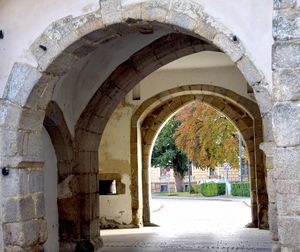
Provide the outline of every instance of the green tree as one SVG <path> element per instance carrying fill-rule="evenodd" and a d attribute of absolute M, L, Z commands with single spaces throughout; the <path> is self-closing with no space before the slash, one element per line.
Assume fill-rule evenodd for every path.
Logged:
<path fill-rule="evenodd" d="M 231 164 L 231 167 L 238 167 L 238 157 L 239 153 L 238 136 L 238 132 L 234 125 L 222 114 L 206 104 L 198 102 L 194 102 L 184 108 L 176 114 L 176 119 L 181 122 L 174 132 L 174 136 L 176 140 L 176 144 L 178 148 L 186 153 L 188 157 L 196 167 L 199 167 L 204 169 L 209 167 L 213 169 L 218 165 L 227 162 Z"/>
<path fill-rule="evenodd" d="M 184 177 L 184 173 L 187 169 L 187 157 L 183 150 L 178 149 L 175 142 L 175 138 L 173 136 L 175 130 L 179 127 L 181 122 L 172 117 L 166 124 L 162 129 L 159 134 L 155 142 L 153 149 L 151 160 L 152 166 L 159 167 L 164 167 L 169 166 L 173 168 L 176 187 L 177 192 L 181 192 L 184 190 L 183 181 Z"/>

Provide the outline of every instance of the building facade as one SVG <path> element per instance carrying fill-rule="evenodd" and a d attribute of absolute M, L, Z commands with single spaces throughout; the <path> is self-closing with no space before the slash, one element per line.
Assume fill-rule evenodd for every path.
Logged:
<path fill-rule="evenodd" d="M 242 179 L 240 169 L 232 168 L 227 171 L 223 166 L 218 167 L 214 170 L 210 169 L 198 169 L 193 166 L 190 173 L 190 180 L 192 184 L 198 184 L 208 182 L 224 181 L 233 182 L 241 182 L 239 181 L 248 182 L 249 180 L 249 176 L 248 167 L 244 167 L 242 170 Z M 177 192 L 176 187 L 173 169 L 164 168 L 156 167 L 151 167 L 150 173 L 151 189 L 151 193 L 164 192 Z M 184 187 L 185 191 L 189 191 L 189 177 L 186 171 L 184 178 Z"/>

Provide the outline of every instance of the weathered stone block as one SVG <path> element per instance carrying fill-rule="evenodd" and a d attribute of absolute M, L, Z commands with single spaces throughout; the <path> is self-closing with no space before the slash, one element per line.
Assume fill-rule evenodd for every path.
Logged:
<path fill-rule="evenodd" d="M 35 216 L 39 218 L 44 217 L 45 215 L 45 204 L 44 193 L 39 193 L 35 195 L 34 194 L 35 208 Z"/>
<path fill-rule="evenodd" d="M 274 240 L 278 240 L 278 233 L 277 216 L 277 207 L 275 203 L 269 203 L 269 215 L 268 213 L 269 221 L 270 230 L 272 233 L 272 239 Z"/>
<path fill-rule="evenodd" d="M 277 191 L 278 191 L 277 196 L 277 204 L 278 214 L 284 216 L 294 215 L 299 216 L 300 214 L 300 182 L 296 183 L 298 182 L 293 181 L 291 184 L 289 181 L 279 181 Z M 285 186 L 290 189 L 286 189 L 283 191 L 279 190 L 284 186 Z M 288 192 L 289 193 L 285 193 L 283 192 Z"/>
<path fill-rule="evenodd" d="M 30 95 L 26 103 L 26 107 L 30 108 L 33 110 L 45 110 L 50 100 L 51 100 L 54 88 L 59 78 L 58 76 L 48 75 L 47 73 L 43 73 L 42 77 L 39 80 L 32 90 Z"/>
<path fill-rule="evenodd" d="M 98 193 L 98 182 L 99 184 L 98 178 L 98 174 L 96 173 L 92 174 L 81 174 L 76 176 L 76 179 L 79 186 L 77 189 L 77 192 L 84 193 Z M 74 191 L 73 189 L 72 191 Z"/>
<path fill-rule="evenodd" d="M 280 101 L 299 100 L 300 98 L 300 81 L 299 83 L 300 75 L 300 69 L 285 69 L 283 70 L 273 71 L 273 96 L 276 101 Z"/>
<path fill-rule="evenodd" d="M 280 102 L 275 104 L 273 108 L 273 113 L 272 120 L 274 137 L 276 145 L 281 147 L 288 146 L 294 146 L 300 144 L 300 122 L 299 124 L 300 116 L 300 104 L 295 102 Z"/>
<path fill-rule="evenodd" d="M 99 218 L 99 203 L 98 198 L 99 200 L 99 194 L 97 193 L 92 193 L 88 194 L 82 194 L 81 197 L 82 202 L 81 215 L 81 219 L 83 222 L 87 222 L 90 223 L 90 222 Z M 87 225 L 87 228 L 89 228 L 89 225 Z"/>
<path fill-rule="evenodd" d="M 130 5 L 126 4 L 124 5 L 122 0 L 122 19 L 126 21 L 126 20 L 130 19 L 141 20 L 142 18 L 142 4 L 138 4 L 138 3 L 133 5 L 129 4 Z"/>
<path fill-rule="evenodd" d="M 43 170 L 31 170 L 29 174 L 28 173 L 28 177 L 29 191 L 33 193 L 36 192 L 43 192 L 44 190 L 44 177 Z"/>
<path fill-rule="evenodd" d="M 5 248 L 4 252 L 32 252 L 31 248 L 22 248 L 18 246 L 9 246 Z"/>
<path fill-rule="evenodd" d="M 257 101 L 259 108 L 261 115 L 270 114 L 271 111 L 273 106 L 273 101 L 268 89 L 268 84 L 266 83 L 261 82 L 254 86 L 253 85 L 254 95 L 255 93 L 255 98 Z M 272 140 L 267 140 L 266 138 L 266 141 L 270 141 Z"/>
<path fill-rule="evenodd" d="M 271 129 L 272 129 L 272 113 L 265 113 L 262 118 L 263 124 L 263 138 L 265 142 L 273 142 L 274 140 L 274 138 L 273 133 Z M 270 109 L 271 111 L 271 108 Z"/>
<path fill-rule="evenodd" d="M 181 13 L 195 20 L 202 17 L 203 15 L 203 8 L 200 4 L 196 2 L 190 1 L 172 0 L 174 1 L 171 1 L 170 9 L 172 12 L 172 10 L 178 13 Z"/>
<path fill-rule="evenodd" d="M 286 250 L 289 251 L 299 251 L 300 247 L 300 216 L 288 217 L 279 216 L 278 219 L 278 228 L 279 240 L 282 245 L 295 250 Z"/>
<path fill-rule="evenodd" d="M 276 9 L 292 8 L 296 6 L 296 2 L 298 1 L 294 0 L 273 0 L 273 8 Z"/>
<path fill-rule="evenodd" d="M 96 150 L 92 152 L 90 152 L 84 151 L 76 153 L 76 159 L 78 162 L 78 164 L 75 168 L 74 166 L 73 172 L 78 173 L 94 173 L 98 171 L 98 151 Z"/>
<path fill-rule="evenodd" d="M 196 20 L 187 15 L 174 11 L 170 11 L 167 16 L 166 18 L 166 22 L 184 29 L 189 30 L 193 30 L 196 25 Z"/>
<path fill-rule="evenodd" d="M 141 4 L 141 19 L 143 20 L 147 20 L 151 21 L 155 20 L 159 22 L 165 22 L 169 9 L 169 0 L 157 1 L 158 0 L 154 1 L 146 1 Z"/>
<path fill-rule="evenodd" d="M 288 179 L 288 180 L 280 178 L 277 178 L 276 183 L 276 187 L 277 195 L 280 194 L 289 194 L 293 197 L 297 196 L 294 194 L 300 194 L 300 182 L 294 179 Z M 296 201 L 296 198 L 295 199 Z"/>
<path fill-rule="evenodd" d="M 240 70 L 243 74 L 245 78 L 251 86 L 253 86 L 262 81 L 262 75 L 257 69 L 250 58 L 248 56 L 244 55 L 237 63 L 237 65 Z"/>
<path fill-rule="evenodd" d="M 0 179 L 1 192 L 4 197 L 13 197 L 19 195 L 27 194 L 29 192 L 28 179 L 28 170 L 24 169 L 10 168 L 9 171 L 9 175 L 7 176 L 1 176 Z"/>
<path fill-rule="evenodd" d="M 103 23 L 107 26 L 112 24 L 119 23 L 122 21 L 122 11 L 121 13 L 122 8 L 121 4 L 121 0 L 101 0 L 100 3 L 100 10 L 102 17 Z"/>
<path fill-rule="evenodd" d="M 79 59 L 76 55 L 74 55 L 66 53 L 60 53 L 52 62 L 48 64 L 46 69 L 44 70 L 48 73 L 61 76 L 68 72 L 76 63 Z"/>
<path fill-rule="evenodd" d="M 11 222 L 18 221 L 17 215 L 18 215 L 18 203 L 15 199 L 9 198 L 11 199 L 3 200 L 2 218 L 3 222 Z"/>
<path fill-rule="evenodd" d="M 42 130 L 45 113 L 43 110 L 34 111 L 30 109 L 23 109 L 21 118 L 19 122 L 19 128 L 25 130 L 37 131 L 41 131 Z"/>
<path fill-rule="evenodd" d="M 33 43 L 31 47 L 31 51 L 38 63 L 40 70 L 45 71 L 49 65 L 53 62 L 54 59 L 62 53 L 64 49 L 80 38 L 79 34 L 75 32 L 75 28 L 73 22 L 73 16 L 68 16 L 56 21 L 50 25 L 40 37 Z M 40 46 L 41 44 L 47 48 L 46 50 L 41 49 Z M 66 62 L 66 60 L 59 59 L 60 62 Z"/>
<path fill-rule="evenodd" d="M 101 134 L 100 133 L 92 132 L 85 130 L 78 129 L 77 131 L 76 129 L 76 141 L 78 146 L 78 150 L 81 151 L 97 151 L 100 142 L 101 136 Z"/>
<path fill-rule="evenodd" d="M 203 37 L 209 41 L 213 41 L 214 38 L 217 33 L 221 30 L 221 26 L 215 20 L 208 16 L 204 14 L 203 14 L 201 18 L 197 19 L 197 23 L 193 31 Z"/>
<path fill-rule="evenodd" d="M 277 11 L 273 20 L 273 35 L 274 39 L 280 40 L 284 40 L 295 39 L 300 38 L 300 12 L 297 8 L 293 10 L 287 10 Z"/>
<path fill-rule="evenodd" d="M 272 65 L 273 69 L 288 68 L 295 68 L 300 67 L 300 42 L 298 41 L 292 41 L 294 42 L 288 41 L 290 42 L 277 42 L 273 44 L 273 46 Z"/>
<path fill-rule="evenodd" d="M 289 147 L 287 148 L 275 148 L 274 150 L 273 161 L 275 173 L 275 177 L 278 179 L 287 180 L 295 180 L 299 179 L 300 181 L 300 175 L 299 168 L 298 164 L 300 163 L 300 148 L 298 147 Z"/>
<path fill-rule="evenodd" d="M 21 63 L 15 63 L 12 70 L 8 80 L 7 83 L 4 93 L 4 98 L 5 98 L 21 106 L 24 106 L 32 89 L 41 77 L 42 75 L 37 69 L 27 64 Z"/>
<path fill-rule="evenodd" d="M 230 57 L 233 62 L 235 62 L 239 60 L 243 55 L 245 51 L 245 50 L 239 40 L 234 41 L 233 35 L 229 35 L 222 33 L 218 33 L 214 38 L 213 43 L 217 46 Z"/>
<path fill-rule="evenodd" d="M 32 220 L 23 222 L 15 223 L 8 223 L 4 224 L 3 230 L 4 232 L 4 241 L 5 245 L 16 245 L 24 247 L 28 247 L 38 242 L 40 234 L 40 221 L 35 220 Z"/>
<path fill-rule="evenodd" d="M 102 19 L 101 14 L 98 10 L 97 12 L 95 12 L 87 14 L 77 17 L 73 18 L 72 22 L 75 29 L 75 31 L 79 36 L 80 37 L 85 36 L 85 35 L 90 33 L 103 27 L 103 23 Z"/>
<path fill-rule="evenodd" d="M 34 216 L 34 202 L 31 196 L 25 196 L 27 197 L 15 198 L 10 198 L 6 200 L 5 200 L 2 211 L 3 213 L 4 222 L 11 222 L 24 221 L 32 219 Z"/>
<path fill-rule="evenodd" d="M 10 101 L 6 100 L 0 100 L 0 125 L 1 127 L 10 128 L 17 128 L 18 124 L 22 111 L 22 109 L 18 106 L 14 104 Z"/>

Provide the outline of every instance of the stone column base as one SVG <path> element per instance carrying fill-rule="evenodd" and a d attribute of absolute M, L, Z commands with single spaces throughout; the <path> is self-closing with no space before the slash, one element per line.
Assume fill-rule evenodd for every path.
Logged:
<path fill-rule="evenodd" d="M 103 246 L 103 242 L 101 238 L 101 237 L 98 238 L 90 240 L 83 240 L 71 242 L 60 242 L 60 252 L 99 252 L 100 250 Z"/>

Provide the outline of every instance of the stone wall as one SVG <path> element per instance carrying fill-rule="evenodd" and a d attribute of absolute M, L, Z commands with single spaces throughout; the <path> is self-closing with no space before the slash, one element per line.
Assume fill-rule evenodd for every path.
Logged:
<path fill-rule="evenodd" d="M 273 72 L 273 99 L 274 103 L 272 120 L 273 126 L 274 138 L 273 161 L 275 177 L 276 199 L 278 226 L 278 233 L 279 245 L 275 250 L 288 251 L 300 251 L 300 171 L 299 167 L 300 161 L 300 125 L 299 121 L 300 115 L 300 98 L 299 93 L 300 87 L 299 83 L 300 75 L 300 45 L 299 41 L 300 37 L 300 11 L 295 0 L 286 0 L 284 1 L 274 0 L 273 37 L 274 37 L 272 66 Z"/>

